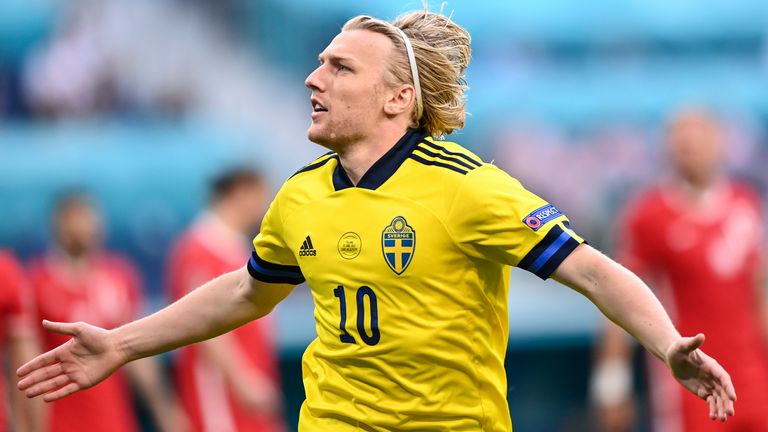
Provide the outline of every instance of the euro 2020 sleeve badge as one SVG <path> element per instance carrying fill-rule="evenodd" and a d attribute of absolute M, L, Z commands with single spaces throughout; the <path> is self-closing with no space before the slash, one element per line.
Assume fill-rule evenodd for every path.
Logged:
<path fill-rule="evenodd" d="M 400 275 L 405 271 L 411 262 L 414 254 L 416 238 L 414 229 L 408 225 L 406 219 L 401 216 L 396 216 L 389 225 L 385 227 L 382 233 L 382 249 L 385 260 L 388 265 L 396 274 Z"/>

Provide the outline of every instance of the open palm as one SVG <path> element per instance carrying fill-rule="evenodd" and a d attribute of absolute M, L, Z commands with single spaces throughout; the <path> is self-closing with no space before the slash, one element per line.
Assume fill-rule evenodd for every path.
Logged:
<path fill-rule="evenodd" d="M 89 388 L 100 382 L 125 363 L 124 359 L 110 337 L 110 332 L 102 328 L 83 323 L 60 323 L 43 321 L 43 326 L 50 331 L 65 335 L 72 336 L 70 340 L 54 349 L 40 355 L 19 368 L 16 374 L 21 378 L 18 384 L 19 390 L 24 391 L 27 397 L 35 397 L 41 395 L 46 402 L 57 400 L 77 391 Z"/>
<path fill-rule="evenodd" d="M 667 354 L 668 363 L 675 377 L 681 384 L 699 397 L 707 401 L 709 408 L 709 418 L 726 421 L 728 416 L 734 416 L 734 403 L 736 399 L 736 394 L 730 376 L 720 364 L 699 349 L 706 339 L 702 333 L 694 337 L 683 337 L 671 347 Z"/>

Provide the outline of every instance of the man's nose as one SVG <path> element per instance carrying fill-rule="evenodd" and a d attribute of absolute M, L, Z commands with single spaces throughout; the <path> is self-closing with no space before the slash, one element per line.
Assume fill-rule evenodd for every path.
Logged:
<path fill-rule="evenodd" d="M 322 82 L 320 78 L 322 66 L 320 66 L 310 73 L 305 80 L 305 86 L 312 90 L 317 90 L 322 91 Z"/>

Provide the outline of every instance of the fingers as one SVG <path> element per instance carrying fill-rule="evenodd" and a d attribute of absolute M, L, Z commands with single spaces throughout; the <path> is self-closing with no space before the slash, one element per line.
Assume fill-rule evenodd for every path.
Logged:
<path fill-rule="evenodd" d="M 706 400 L 710 409 L 710 413 L 709 415 L 712 420 L 720 420 L 721 422 L 725 422 L 729 416 L 735 415 L 734 402 L 729 395 L 727 389 L 719 383 L 717 383 L 714 388 L 708 391 L 705 390 L 706 396 Z"/>
<path fill-rule="evenodd" d="M 731 402 L 737 401 L 737 397 L 734 386 L 729 376 L 727 382 L 724 386 L 724 389 L 728 398 Z"/>
<path fill-rule="evenodd" d="M 733 401 L 729 398 L 727 396 L 724 389 L 720 389 L 717 393 L 715 398 L 717 402 L 717 416 L 712 419 L 718 419 L 722 422 L 726 422 L 728 417 L 734 415 L 735 413 Z"/>
<path fill-rule="evenodd" d="M 75 383 L 71 383 L 51 393 L 48 393 L 43 396 L 43 400 L 46 402 L 51 402 L 60 399 L 73 393 L 79 390 L 81 388 Z"/>
<path fill-rule="evenodd" d="M 23 377 L 36 370 L 58 361 L 57 354 L 58 349 L 55 349 L 42 354 L 18 368 L 16 376 Z M 42 324 L 44 328 L 60 334 L 72 336 L 77 336 L 80 332 L 80 323 L 64 323 L 52 322 L 47 320 L 43 320 Z"/>
<path fill-rule="evenodd" d="M 17 386 L 19 390 L 23 391 L 39 383 L 55 377 L 64 373 L 63 369 L 60 363 L 57 363 L 46 367 L 35 370 L 18 382 Z"/>
<path fill-rule="evenodd" d="M 693 337 L 683 337 L 680 343 L 680 350 L 684 352 L 689 353 L 694 351 L 703 345 L 705 338 L 704 334 L 700 333 Z"/>
<path fill-rule="evenodd" d="M 18 377 L 24 377 L 34 371 L 47 366 L 54 363 L 58 361 L 57 352 L 56 348 L 38 356 L 33 359 L 20 367 L 16 372 Z"/>
<path fill-rule="evenodd" d="M 71 382 L 67 376 L 62 374 L 54 377 L 45 381 L 41 382 L 30 387 L 25 391 L 25 395 L 29 398 L 35 397 L 63 387 L 64 386 Z"/>
<path fill-rule="evenodd" d="M 707 365 L 704 368 L 709 372 L 714 380 L 716 386 L 717 386 L 723 390 L 725 398 L 733 401 L 737 400 L 737 397 L 733 383 L 731 378 L 727 371 L 714 359 L 702 352 L 699 352 L 702 359 L 702 363 Z"/>
<path fill-rule="evenodd" d="M 709 416 L 713 419 L 718 419 L 723 422 L 727 421 L 728 416 L 732 416 L 735 414 L 734 403 L 736 396 L 730 376 L 726 371 L 717 365 L 719 370 L 714 370 L 713 379 L 714 387 L 711 392 L 712 396 L 715 398 L 717 407 L 716 417 Z"/>
<path fill-rule="evenodd" d="M 717 415 L 717 408 L 715 398 L 713 395 L 710 395 L 706 397 L 706 401 L 708 405 L 709 409 L 709 416 L 712 420 L 716 419 Z"/>
<path fill-rule="evenodd" d="M 53 332 L 65 335 L 73 336 L 77 336 L 80 332 L 80 323 L 65 323 L 48 321 L 44 319 L 42 323 L 44 328 Z"/>
<path fill-rule="evenodd" d="M 721 417 L 719 418 L 723 421 L 726 421 L 728 416 L 732 416 L 736 414 L 735 413 L 734 405 L 735 395 L 732 384 L 728 381 L 725 385 L 718 385 L 717 391 L 722 409 Z M 730 396 L 734 396 L 733 398 Z"/>
<path fill-rule="evenodd" d="M 735 414 L 734 401 L 730 399 L 726 399 L 725 406 L 725 413 L 729 416 L 734 416 Z"/>
<path fill-rule="evenodd" d="M 703 342 L 703 334 L 692 338 L 687 338 L 679 344 L 680 350 L 694 349 L 693 353 L 698 361 L 698 369 L 694 393 L 706 401 L 709 408 L 709 417 L 713 420 L 727 421 L 727 417 L 735 415 L 734 403 L 736 399 L 736 393 L 730 376 L 721 365 L 702 351 L 697 349 Z"/>
<path fill-rule="evenodd" d="M 726 421 L 728 416 L 732 416 L 735 414 L 734 403 L 736 399 L 736 395 L 734 386 L 730 376 L 722 367 L 713 360 L 712 360 L 717 367 L 713 370 L 713 376 L 715 383 L 715 393 L 718 397 L 720 409 L 719 417 L 721 421 Z"/>
<path fill-rule="evenodd" d="M 720 396 L 722 408 L 722 415 L 721 420 L 726 421 L 728 417 L 734 415 L 733 401 L 728 398 L 726 394 L 725 390 L 721 390 L 721 396 Z"/>
<path fill-rule="evenodd" d="M 722 392 L 719 392 L 717 399 L 716 397 L 718 411 L 717 412 L 717 417 L 720 421 L 725 422 L 727 419 L 725 412 L 725 401 L 723 397 L 722 396 Z"/>

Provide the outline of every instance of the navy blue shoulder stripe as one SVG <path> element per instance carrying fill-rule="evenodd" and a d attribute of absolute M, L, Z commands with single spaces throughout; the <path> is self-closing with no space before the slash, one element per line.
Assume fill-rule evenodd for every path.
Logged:
<path fill-rule="evenodd" d="M 268 283 L 282 283 L 296 285 L 303 283 L 305 279 L 298 266 L 282 265 L 268 262 L 260 258 L 254 250 L 247 264 L 247 270 L 252 277 L 260 281 Z"/>
<path fill-rule="evenodd" d="M 461 157 L 470 163 L 478 167 L 482 166 L 482 162 L 462 153 L 449 151 L 442 146 L 440 146 L 432 142 L 425 140 L 424 139 L 421 143 L 433 148 L 434 149 L 442 152 L 449 155 Z"/>
<path fill-rule="evenodd" d="M 338 159 L 338 155 L 333 155 L 333 156 L 323 159 L 317 162 L 312 163 L 302 168 L 289 177 L 289 179 L 301 173 L 313 170 L 318 168 L 324 165 L 329 161 L 333 159 Z M 335 152 L 329 152 L 322 156 L 325 156 L 333 154 Z"/>
<path fill-rule="evenodd" d="M 542 279 L 547 279 L 557 268 L 562 262 L 580 243 L 557 225 L 552 228 L 536 246 L 518 263 L 517 267 L 524 269 L 533 273 Z"/>
<path fill-rule="evenodd" d="M 448 169 L 465 175 L 469 172 L 453 165 L 452 165 L 433 160 L 428 160 L 414 154 L 410 154 L 409 158 L 414 160 L 425 165 L 432 165 Z"/>
<path fill-rule="evenodd" d="M 455 163 L 464 167 L 468 170 L 472 170 L 476 168 L 476 166 L 471 165 L 457 158 L 446 156 L 440 153 L 435 153 L 420 146 L 416 148 L 429 156 L 448 161 Z"/>

